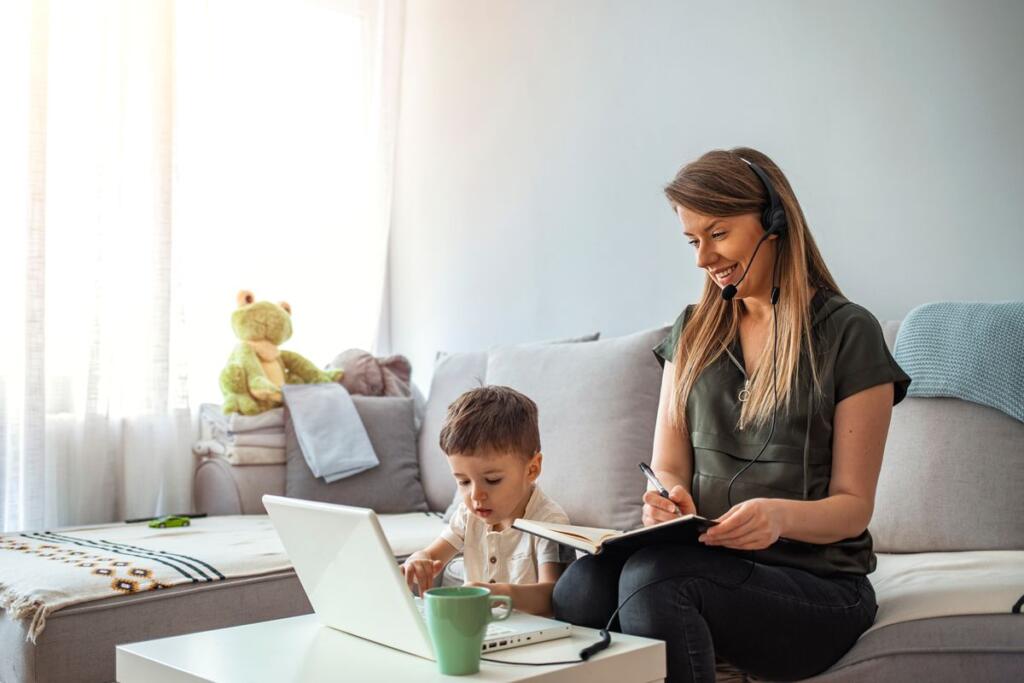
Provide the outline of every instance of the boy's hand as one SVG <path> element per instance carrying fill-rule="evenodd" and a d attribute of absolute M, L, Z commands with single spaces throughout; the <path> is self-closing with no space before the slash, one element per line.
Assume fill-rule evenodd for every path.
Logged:
<path fill-rule="evenodd" d="M 505 583 L 466 582 L 464 586 L 486 588 L 494 595 L 503 595 L 511 597 L 509 584 Z"/>
<path fill-rule="evenodd" d="M 412 591 L 415 583 L 419 588 L 419 594 L 422 596 L 424 592 L 432 586 L 434 578 L 443 569 L 443 563 L 439 561 L 426 558 L 418 558 L 412 556 L 405 561 L 401 567 L 403 573 L 410 591 Z"/>
<path fill-rule="evenodd" d="M 485 588 L 489 590 L 492 595 L 503 595 L 512 598 L 510 584 L 506 583 L 465 582 L 465 586 Z M 503 605 L 499 602 L 493 602 L 492 607 Z"/>
<path fill-rule="evenodd" d="M 673 519 L 679 516 L 680 512 L 684 514 L 696 514 L 695 505 L 690 495 L 682 485 L 675 485 L 669 492 L 670 499 L 663 498 L 657 491 L 649 490 L 643 496 L 644 503 L 642 515 L 643 526 L 648 526 Z"/>

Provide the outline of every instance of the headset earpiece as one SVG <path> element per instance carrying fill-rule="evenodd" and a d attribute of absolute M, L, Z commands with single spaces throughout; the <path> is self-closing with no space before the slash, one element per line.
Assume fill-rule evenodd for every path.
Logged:
<path fill-rule="evenodd" d="M 768 197 L 768 204 L 762 213 L 762 226 L 766 233 L 774 235 L 783 236 L 789 227 L 784 207 L 767 175 L 757 164 L 744 158 L 740 157 L 758 177 L 765 189 Z"/>
<path fill-rule="evenodd" d="M 761 214 L 762 227 L 765 232 L 759 240 L 749 261 L 738 281 L 723 288 L 721 295 L 724 301 L 731 301 L 738 291 L 738 287 L 746 277 L 757 253 L 763 243 L 771 236 L 783 237 L 788 229 L 788 224 L 784 208 L 768 177 L 760 167 L 743 157 L 738 157 L 747 164 L 764 185 L 769 201 L 768 205 Z M 772 305 L 778 301 L 779 293 L 778 285 L 774 282 L 775 274 L 775 269 L 773 269 Z"/>
<path fill-rule="evenodd" d="M 765 211 L 762 219 L 767 233 L 781 237 L 785 234 L 788 225 L 784 210 L 780 207 L 774 209 L 770 208 Z"/>

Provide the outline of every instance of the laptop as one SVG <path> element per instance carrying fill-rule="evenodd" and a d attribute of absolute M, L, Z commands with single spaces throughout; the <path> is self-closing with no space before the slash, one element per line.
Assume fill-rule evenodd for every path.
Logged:
<path fill-rule="evenodd" d="M 262 500 L 311 605 L 323 624 L 352 635 L 432 660 L 435 656 L 422 612 L 422 602 L 413 597 L 373 510 L 269 495 L 264 495 Z M 570 636 L 571 626 L 563 622 L 514 611 L 507 620 L 490 624 L 481 650 L 487 652 Z"/>

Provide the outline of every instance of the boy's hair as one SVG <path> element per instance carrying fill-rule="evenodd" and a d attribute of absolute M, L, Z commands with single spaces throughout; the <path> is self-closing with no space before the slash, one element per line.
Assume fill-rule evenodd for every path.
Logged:
<path fill-rule="evenodd" d="M 538 411 L 535 402 L 523 394 L 505 386 L 484 386 L 467 391 L 450 404 L 440 434 L 439 443 L 441 448 L 447 455 L 471 453 L 481 448 L 510 451 L 529 457 L 541 450 L 538 422 Z"/>

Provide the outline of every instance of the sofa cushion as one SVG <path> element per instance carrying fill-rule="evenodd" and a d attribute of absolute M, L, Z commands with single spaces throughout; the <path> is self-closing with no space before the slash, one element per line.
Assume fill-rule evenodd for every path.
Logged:
<path fill-rule="evenodd" d="M 951 398 L 908 398 L 894 408 L 877 490 L 875 510 L 870 526 L 876 550 L 883 552 L 914 552 L 972 550 L 1024 549 L 1024 425 L 996 409 Z"/>
<path fill-rule="evenodd" d="M 449 405 L 464 392 L 485 384 L 488 353 L 484 351 L 455 353 L 438 352 L 423 419 L 418 436 L 418 450 L 421 475 L 428 504 L 431 510 L 441 511 L 447 509 L 446 520 L 453 509 L 452 502 L 456 487 L 439 444 L 440 431 Z M 586 342 L 596 341 L 600 336 L 600 332 L 577 337 L 534 343 L 527 346 Z"/>
<path fill-rule="evenodd" d="M 641 461 L 650 461 L 660 385 L 661 370 L 650 350 L 668 333 L 666 327 L 622 337 L 581 344 L 564 344 L 500 347 L 490 351 L 486 377 L 488 385 L 507 385 L 531 397 L 538 404 L 542 451 L 544 455 L 541 485 L 564 509 L 574 524 L 625 529 L 641 525 L 641 500 L 647 483 L 636 466 Z"/>
<path fill-rule="evenodd" d="M 286 418 L 286 448 L 287 452 L 285 496 L 297 498 L 371 508 L 380 513 L 396 513 L 426 511 L 427 505 L 420 479 L 417 458 L 413 400 L 409 398 L 352 396 L 353 401 L 380 462 L 377 467 L 329 484 L 313 476 L 298 444 L 291 420 Z"/>
<path fill-rule="evenodd" d="M 956 615 L 1009 613 L 1024 591 L 1024 551 L 965 551 L 951 552 L 891 554 L 878 553 L 877 570 L 868 576 L 875 590 L 879 609 L 871 630 L 878 630 L 896 623 Z"/>
<path fill-rule="evenodd" d="M 461 353 L 439 354 L 435 367 L 418 439 L 418 452 L 420 472 L 429 510 L 445 510 L 451 501 L 456 487 L 439 442 L 440 430 L 450 404 L 464 392 L 484 384 L 487 362 L 487 351 Z"/>
<path fill-rule="evenodd" d="M 1019 614 L 1002 614 L 941 617 L 900 623 L 864 634 L 849 652 L 823 674 L 807 679 L 805 683 L 902 683 L 906 681 L 958 682 L 965 681 L 1005 681 L 1018 680 L 1024 667 L 1024 619 Z"/>

